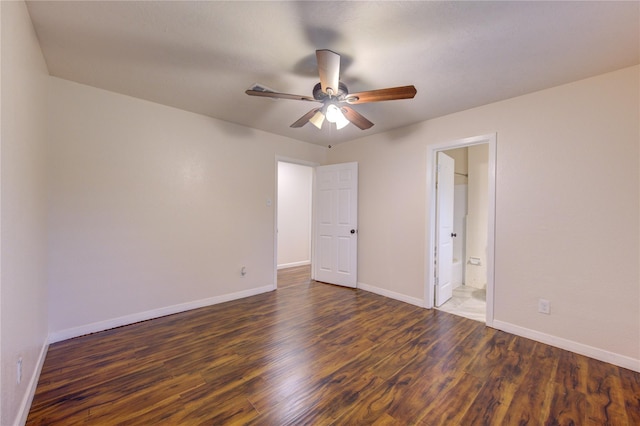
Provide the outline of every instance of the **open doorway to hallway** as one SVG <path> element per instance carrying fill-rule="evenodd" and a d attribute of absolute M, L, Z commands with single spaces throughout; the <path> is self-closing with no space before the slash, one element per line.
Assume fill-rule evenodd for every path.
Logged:
<path fill-rule="evenodd" d="M 309 282 L 311 276 L 312 242 L 312 200 L 313 170 L 312 166 L 283 161 L 277 161 L 277 286 L 280 287 Z"/>
<path fill-rule="evenodd" d="M 286 267 L 288 268 L 279 269 L 277 273 L 277 286 L 279 289 L 298 285 L 308 285 L 311 281 L 311 265 L 301 265 L 303 266 Z"/>
<path fill-rule="evenodd" d="M 274 289 L 277 288 L 277 270 L 311 264 L 311 278 L 320 282 L 356 288 L 357 284 L 358 210 L 358 162 L 323 165 L 302 164 L 277 158 L 277 203 L 275 227 L 276 235 L 274 242 L 275 248 Z"/>

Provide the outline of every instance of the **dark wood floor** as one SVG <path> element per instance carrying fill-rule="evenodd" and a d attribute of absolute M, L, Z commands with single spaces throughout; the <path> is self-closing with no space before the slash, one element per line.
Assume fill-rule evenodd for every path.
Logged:
<path fill-rule="evenodd" d="M 300 285 L 283 285 L 277 291 L 127 326 L 50 345 L 27 424 L 68 425 L 84 424 L 179 425 L 204 424 L 297 425 L 488 425 L 515 424 L 640 425 L 640 374 L 493 329 L 481 323 L 436 310 L 426 310 L 367 292 L 303 280 Z"/>
<path fill-rule="evenodd" d="M 311 280 L 311 265 L 305 265 L 301 266 L 293 267 L 278 270 L 277 279 L 277 287 L 281 289 L 292 285 L 309 284 Z"/>

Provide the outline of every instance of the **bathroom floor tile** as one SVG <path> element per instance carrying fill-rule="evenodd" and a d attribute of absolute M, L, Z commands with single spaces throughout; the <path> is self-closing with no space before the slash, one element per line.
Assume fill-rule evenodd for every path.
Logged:
<path fill-rule="evenodd" d="M 463 285 L 454 289 L 452 298 L 437 309 L 450 313 L 477 321 L 486 322 L 486 288 L 480 289 Z"/>

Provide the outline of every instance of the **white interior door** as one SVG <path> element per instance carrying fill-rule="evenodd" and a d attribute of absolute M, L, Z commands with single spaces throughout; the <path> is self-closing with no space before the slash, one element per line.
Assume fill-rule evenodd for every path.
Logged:
<path fill-rule="evenodd" d="M 436 275 L 435 298 L 435 305 L 440 306 L 452 297 L 453 243 L 454 197 L 454 159 L 442 152 L 437 152 L 437 170 L 436 213 L 437 228 L 436 243 L 437 247 L 436 252 Z"/>
<path fill-rule="evenodd" d="M 314 279 L 318 281 L 356 288 L 357 283 L 357 230 L 358 166 L 357 162 L 316 167 L 315 216 L 314 254 L 312 263 L 314 271 Z"/>

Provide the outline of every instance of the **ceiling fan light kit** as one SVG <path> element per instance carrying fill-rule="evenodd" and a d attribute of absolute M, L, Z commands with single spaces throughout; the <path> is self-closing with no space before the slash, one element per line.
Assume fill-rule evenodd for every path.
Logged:
<path fill-rule="evenodd" d="M 343 113 L 339 111 L 339 114 L 335 122 L 336 128 L 339 130 L 347 126 L 350 122 L 344 115 Z"/>
<path fill-rule="evenodd" d="M 327 105 L 325 116 L 328 121 L 335 124 L 341 124 L 343 128 L 347 123 L 348 125 L 348 120 L 344 116 L 342 112 L 339 107 L 332 103 Z M 344 123 L 345 119 L 347 122 L 346 124 Z"/>
<path fill-rule="evenodd" d="M 324 49 L 316 52 L 320 82 L 313 87 L 312 97 L 276 92 L 257 84 L 244 93 L 253 96 L 268 97 L 274 99 L 285 99 L 323 103 L 322 107 L 313 109 L 300 118 L 290 126 L 295 128 L 304 126 L 307 122 L 311 123 L 320 130 L 325 120 L 336 125 L 336 129 L 341 129 L 352 123 L 363 131 L 375 125 L 348 105 L 402 99 L 411 99 L 416 95 L 417 91 L 413 85 L 367 91 L 349 94 L 347 86 L 339 80 L 340 62 L 340 55 L 330 50 Z"/>

